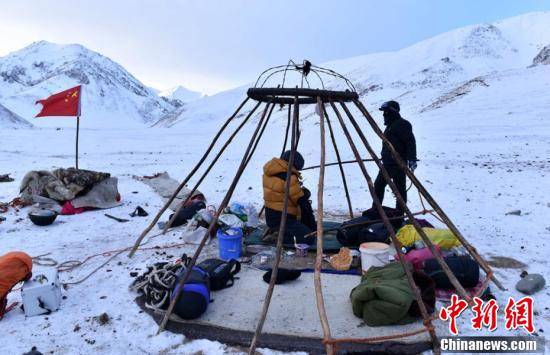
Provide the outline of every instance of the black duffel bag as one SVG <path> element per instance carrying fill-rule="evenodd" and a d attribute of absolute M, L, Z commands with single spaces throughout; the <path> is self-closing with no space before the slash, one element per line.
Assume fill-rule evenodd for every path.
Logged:
<path fill-rule="evenodd" d="M 403 225 L 403 218 L 397 218 L 398 217 L 403 217 L 403 212 L 396 209 L 385 206 L 382 206 L 383 209 L 388 218 L 395 218 L 390 220 L 390 222 L 395 229 L 400 229 Z M 371 207 L 370 209 L 363 211 L 362 216 L 374 221 L 375 220 L 380 222 L 382 218 L 378 212 L 378 209 L 375 207 Z"/>
<path fill-rule="evenodd" d="M 337 238 L 340 243 L 344 246 L 348 246 L 355 247 L 360 244 L 360 240 L 361 230 L 365 227 L 369 225 L 370 218 L 365 217 L 359 217 L 343 222 L 339 229 L 337 233 Z M 358 224 L 358 225 L 349 227 L 347 226 Z"/>
<path fill-rule="evenodd" d="M 337 233 L 337 240 L 344 246 L 353 247 L 357 247 L 361 244 L 367 242 L 378 242 L 389 243 L 389 233 L 383 223 L 371 223 L 369 218 L 365 217 L 358 217 L 343 223 Z M 358 224 L 360 225 L 345 228 L 348 226 Z"/>
<path fill-rule="evenodd" d="M 480 272 L 478 263 L 467 255 L 460 256 L 451 256 L 443 258 L 461 285 L 465 288 L 471 288 L 476 286 L 479 282 Z M 436 288 L 449 290 L 454 288 L 454 287 L 436 259 L 432 258 L 424 261 L 423 270 L 426 275 L 433 279 L 436 285 Z"/>

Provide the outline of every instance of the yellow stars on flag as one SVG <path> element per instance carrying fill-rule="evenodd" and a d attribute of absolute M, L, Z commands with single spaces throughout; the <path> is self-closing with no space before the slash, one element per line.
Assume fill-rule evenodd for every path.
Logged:
<path fill-rule="evenodd" d="M 70 101 L 69 100 L 69 99 L 74 98 L 78 98 L 78 91 L 73 91 L 75 92 L 70 93 L 72 92 L 67 93 L 66 98 L 63 100 L 66 102 Z"/>

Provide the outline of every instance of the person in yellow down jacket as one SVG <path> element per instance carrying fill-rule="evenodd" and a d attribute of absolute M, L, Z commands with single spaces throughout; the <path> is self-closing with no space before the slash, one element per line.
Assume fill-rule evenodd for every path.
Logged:
<path fill-rule="evenodd" d="M 310 198 L 311 194 L 308 189 L 302 186 L 300 171 L 304 166 L 304 159 L 300 153 L 296 152 L 291 176 L 286 225 L 284 237 L 284 244 L 294 244 L 294 237 L 298 243 L 314 244 L 315 240 L 314 236 L 306 237 L 304 236 L 316 230 L 316 223 L 311 204 Z M 263 170 L 263 188 L 266 222 L 271 232 L 277 232 L 281 223 L 285 192 L 286 178 L 291 151 L 287 151 L 282 154 L 280 158 L 273 158 L 264 165 Z"/>

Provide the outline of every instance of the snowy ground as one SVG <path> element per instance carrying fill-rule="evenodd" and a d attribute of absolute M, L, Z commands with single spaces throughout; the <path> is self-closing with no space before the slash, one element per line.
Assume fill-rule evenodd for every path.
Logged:
<path fill-rule="evenodd" d="M 142 313 L 133 301 L 136 295 L 127 290 L 133 278 L 129 276 L 130 271 L 141 271 L 149 263 L 160 260 L 174 260 L 184 252 L 194 249 L 166 249 L 164 256 L 155 251 L 142 251 L 130 260 L 123 254 L 82 284 L 71 286 L 65 291 L 61 310 L 50 315 L 26 318 L 20 309 L 9 312 L 2 321 L 2 328 L 11 340 L 2 346 L 5 352 L 23 353 L 35 345 L 42 352 L 59 354 L 92 353 L 120 354 L 125 353 L 194 353 L 215 354 L 241 351 L 215 342 L 200 340 L 188 342 L 181 336 L 165 332 L 155 337 L 157 326 L 149 316 Z M 119 223 L 105 217 L 104 212 L 124 218 L 139 204 L 152 214 L 161 207 L 161 200 L 148 187 L 132 178 L 133 174 L 145 175 L 166 170 L 178 177 L 191 165 L 191 157 L 184 163 L 171 157 L 174 153 L 185 159 L 187 155 L 178 142 L 182 132 L 171 134 L 166 131 L 145 129 L 138 131 L 83 131 L 81 167 L 110 172 L 119 177 L 119 189 L 125 205 L 108 211 L 96 211 L 74 216 L 60 216 L 52 226 L 43 228 L 35 226 L 26 218 L 26 211 L 3 214 L 7 219 L 0 227 L 0 254 L 14 250 L 22 250 L 33 256 L 49 253 L 49 257 L 61 262 L 69 260 L 82 260 L 87 256 L 130 246 L 149 221 L 145 218 L 134 218 L 128 223 Z M 70 166 L 75 163 L 70 152 L 73 141 L 74 130 L 36 129 L 1 131 L 3 149 L 0 155 L 2 171 L 11 172 L 15 180 L 20 180 L 28 169 L 49 169 L 55 166 Z M 100 255 L 75 271 L 61 274 L 61 282 L 77 281 L 108 259 Z M 7 201 L 18 194 L 18 182 L 0 184 L 0 201 Z M 144 246 L 168 245 L 179 242 L 178 236 L 173 232 L 166 236 L 152 240 Z M 106 311 L 111 319 L 109 324 L 102 326 L 92 318 Z M 200 149 L 210 133 L 197 137 L 196 148 Z M 20 300 L 19 291 L 9 295 L 9 303 Z M 170 135 L 170 145 L 162 136 L 166 134 Z M 102 141 L 101 145 L 88 144 L 94 141 Z M 151 153 L 145 153 L 144 141 Z M 156 144 L 154 150 L 149 142 Z M 127 138 L 120 140 L 123 133 Z"/>
<path fill-rule="evenodd" d="M 413 123 L 418 142 L 419 164 L 417 175 L 451 218 L 483 256 L 508 256 L 526 263 L 528 272 L 548 275 L 548 241 L 550 237 L 550 124 L 547 105 L 549 88 L 541 70 L 527 75 L 510 73 L 505 86 L 500 86 L 496 77 L 489 89 L 425 114 L 405 116 Z M 59 354 L 78 353 L 192 353 L 200 351 L 209 354 L 236 351 L 221 344 L 200 340 L 187 342 L 180 336 L 166 332 L 154 337 L 157 328 L 150 317 L 140 312 L 127 288 L 132 279 L 128 272 L 142 270 L 146 264 L 169 256 L 173 258 L 190 249 L 171 249 L 161 256 L 152 251 L 139 252 L 131 261 L 123 254 L 85 282 L 67 288 L 61 310 L 50 315 L 27 318 L 18 309 L 9 313 L 0 324 L 9 341 L 3 344 L 6 353 L 27 351 L 34 345 L 41 351 Z M 185 124 L 170 129 L 98 130 L 87 129 L 83 118 L 81 136 L 81 168 L 110 172 L 118 178 L 124 205 L 106 212 L 124 219 L 139 204 L 152 214 L 162 205 L 160 199 L 147 187 L 130 176 L 166 171 L 179 180 L 190 170 L 214 134 L 217 123 Z M 90 255 L 129 246 L 146 225 L 150 218 L 134 218 L 123 224 L 104 217 L 104 211 L 96 211 L 74 216 L 60 216 L 54 225 L 43 228 L 32 225 L 24 211 L 4 214 L 7 220 L 0 225 L 0 254 L 14 250 L 22 250 L 34 256 L 47 253 L 56 261 L 81 260 Z M 11 173 L 16 182 L 0 184 L 0 201 L 8 201 L 18 195 L 18 183 L 27 171 L 74 165 L 74 129 L 37 128 L 0 131 L 0 173 Z M 271 157 L 279 154 L 282 141 L 283 120 L 276 116 L 233 198 L 261 205 L 261 165 Z M 251 123 L 212 172 L 201 188 L 211 203 L 218 203 L 229 185 L 253 126 Z M 338 168 L 327 168 L 325 208 L 327 212 L 342 213 L 346 208 Z M 315 115 L 304 119 L 301 146 L 307 165 L 318 164 L 318 128 Z M 549 292 L 547 287 L 535 295 L 535 327 L 541 336 L 550 329 Z M 368 208 L 371 201 L 358 169 L 349 165 L 348 173 L 356 212 Z M 502 307 L 510 295 L 521 296 L 513 289 L 522 269 L 495 269 L 496 275 L 510 291 L 504 292 L 492 287 Z M 106 257 L 96 257 L 75 271 L 61 274 L 63 283 L 78 280 L 105 261 Z M 176 232 L 153 240 L 147 246 L 164 245 L 179 241 Z M 317 174 L 309 170 L 305 175 L 305 184 L 315 191 L 317 183 Z M 92 318 L 106 311 L 112 320 L 102 327 Z M 351 152 L 338 132 L 343 159 L 352 159 Z M 420 210 L 420 201 L 412 188 L 409 197 L 412 210 Z M 510 210 L 522 210 L 522 216 L 506 215 Z M 19 300 L 19 292 L 12 292 L 9 302 Z M 377 174 L 374 166 L 368 165 L 370 175 Z M 460 326 L 466 332 L 469 327 L 465 319 Z M 372 139 L 372 144 L 379 151 L 379 141 Z M 522 98 L 529 96 L 529 105 L 525 105 Z M 392 205 L 389 192 L 385 204 Z M 504 334 L 502 319 L 498 333 Z M 335 156 L 329 151 L 328 160 L 333 161 Z M 519 90 L 512 96 L 509 90 Z"/>

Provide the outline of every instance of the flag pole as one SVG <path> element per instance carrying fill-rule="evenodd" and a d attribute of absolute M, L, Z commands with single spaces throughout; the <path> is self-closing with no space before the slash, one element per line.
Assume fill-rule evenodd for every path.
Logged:
<path fill-rule="evenodd" d="M 77 170 L 79 169 L 78 164 L 79 146 L 79 130 L 80 120 L 80 116 L 77 116 L 77 120 L 76 137 L 76 162 L 75 166 Z"/>
<path fill-rule="evenodd" d="M 80 124 L 81 106 L 81 102 L 82 90 L 80 90 L 78 97 L 78 112 L 77 119 L 76 138 L 76 146 L 75 163 L 75 167 L 78 171 L 79 168 L 78 165 L 79 145 L 79 128 Z"/>

